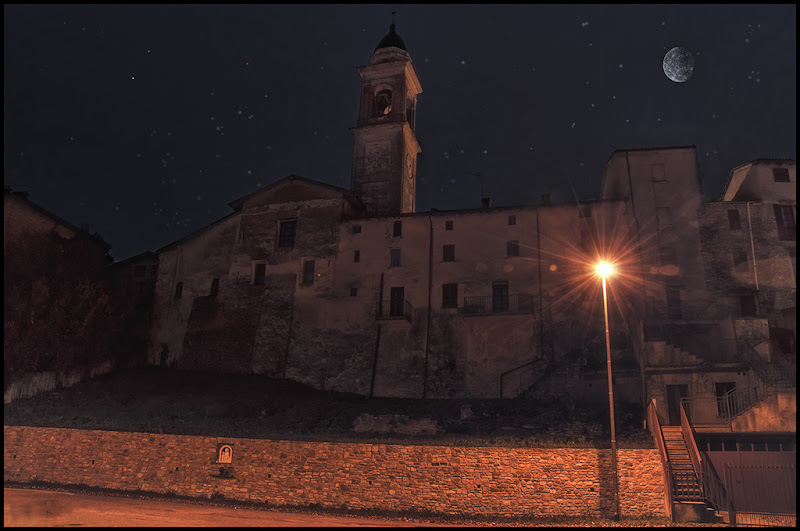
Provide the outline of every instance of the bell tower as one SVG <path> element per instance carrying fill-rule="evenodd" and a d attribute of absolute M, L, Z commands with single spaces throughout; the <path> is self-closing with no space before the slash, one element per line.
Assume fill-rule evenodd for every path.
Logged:
<path fill-rule="evenodd" d="M 391 24 L 389 32 L 378 44 L 368 64 L 357 69 L 361 78 L 361 99 L 357 126 L 351 129 L 354 136 L 353 167 L 351 189 L 366 206 L 370 215 L 396 215 L 415 211 L 417 155 L 421 150 L 415 135 L 415 118 L 417 98 L 422 91 L 405 44 L 395 31 L 395 25 Z"/>

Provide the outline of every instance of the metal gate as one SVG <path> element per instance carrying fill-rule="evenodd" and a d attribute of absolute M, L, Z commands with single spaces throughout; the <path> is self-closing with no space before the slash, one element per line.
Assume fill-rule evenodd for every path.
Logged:
<path fill-rule="evenodd" d="M 730 504 L 729 514 L 731 525 L 744 526 L 796 526 L 796 466 L 745 466 L 725 464 L 725 476 Z"/>

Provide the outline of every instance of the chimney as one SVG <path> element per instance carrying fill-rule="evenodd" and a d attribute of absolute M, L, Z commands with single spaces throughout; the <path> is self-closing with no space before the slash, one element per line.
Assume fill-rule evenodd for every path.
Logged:
<path fill-rule="evenodd" d="M 482 207 L 485 208 L 490 208 L 492 205 L 492 201 L 490 197 L 482 197 L 481 201 L 482 203 Z"/>
<path fill-rule="evenodd" d="M 549 193 L 547 194 L 542 194 L 541 198 L 542 204 L 543 205 L 550 205 L 551 203 L 551 197 Z"/>

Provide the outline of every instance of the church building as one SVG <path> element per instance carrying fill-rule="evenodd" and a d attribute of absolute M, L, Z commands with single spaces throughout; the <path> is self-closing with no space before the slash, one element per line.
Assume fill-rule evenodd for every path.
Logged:
<path fill-rule="evenodd" d="M 594 269 L 599 260 L 614 262 L 616 274 L 608 279 L 612 361 L 621 400 L 644 403 L 655 397 L 666 419 L 681 398 L 719 393 L 728 386 L 746 386 L 758 371 L 780 359 L 792 365 L 795 354 L 795 161 L 761 159 L 733 170 L 721 201 L 704 203 L 694 146 L 616 151 L 604 170 L 601 200 L 577 203 L 516 206 L 416 212 L 417 155 L 423 150 L 416 138 L 416 111 L 422 88 L 406 46 L 392 25 L 365 66 L 360 67 L 361 99 L 355 128 L 350 190 L 292 174 L 231 203 L 232 214 L 158 250 L 150 361 L 180 368 L 256 374 L 299 381 L 320 389 L 350 392 L 368 396 L 426 398 L 501 398 L 569 395 L 602 400 L 607 394 L 602 284 Z"/>

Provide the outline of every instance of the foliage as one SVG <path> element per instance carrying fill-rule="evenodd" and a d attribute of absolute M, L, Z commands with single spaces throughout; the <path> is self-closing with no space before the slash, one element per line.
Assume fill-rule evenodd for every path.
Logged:
<path fill-rule="evenodd" d="M 114 345 L 119 342 L 126 309 L 112 291 L 107 265 L 110 260 L 106 246 L 97 236 L 82 232 L 72 238 L 64 238 L 54 232 L 15 238 L 6 242 L 4 257 L 4 348 L 5 384 L 27 373 L 80 367 L 107 358 Z"/>

